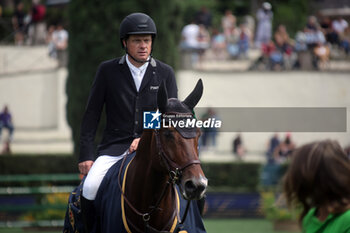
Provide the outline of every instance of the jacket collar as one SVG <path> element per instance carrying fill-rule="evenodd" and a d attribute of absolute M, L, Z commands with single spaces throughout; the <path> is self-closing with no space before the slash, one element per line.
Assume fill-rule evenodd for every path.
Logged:
<path fill-rule="evenodd" d="M 156 62 L 154 58 L 152 56 L 150 60 L 150 64 L 152 67 L 156 67 Z M 126 55 L 125 55 L 122 57 L 121 58 L 119 61 L 120 66 L 121 65 L 125 63 L 126 63 Z"/>

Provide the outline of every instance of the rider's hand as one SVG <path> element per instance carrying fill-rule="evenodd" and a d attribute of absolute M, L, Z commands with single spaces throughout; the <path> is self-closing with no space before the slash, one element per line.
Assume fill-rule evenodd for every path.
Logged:
<path fill-rule="evenodd" d="M 134 139 L 129 148 L 129 152 L 131 153 L 137 150 L 140 138 L 135 138 L 137 139 Z"/>
<path fill-rule="evenodd" d="M 83 162 L 82 162 L 78 164 L 78 167 L 81 174 L 86 175 L 87 175 L 94 162 L 92 160 L 88 160 Z"/>

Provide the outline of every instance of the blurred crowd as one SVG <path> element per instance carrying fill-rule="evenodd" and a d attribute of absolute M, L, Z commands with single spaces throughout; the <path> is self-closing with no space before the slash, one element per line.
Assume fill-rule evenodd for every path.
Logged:
<path fill-rule="evenodd" d="M 344 18 L 333 16 L 333 18 L 326 16 L 309 16 L 306 25 L 291 37 L 286 26 L 274 20 L 273 6 L 268 2 L 263 2 L 254 16 L 248 15 L 236 17 L 229 8 L 222 14 L 219 26 L 213 25 L 213 16 L 210 10 L 204 6 L 193 14 L 192 20 L 182 28 L 180 47 L 183 65 L 187 68 L 201 67 L 204 59 L 217 61 L 231 59 L 254 59 L 250 68 L 254 70 L 311 69 L 327 69 L 332 54 L 341 54 L 348 58 L 350 47 L 350 31 L 348 23 Z M 60 62 L 60 66 L 66 64 L 66 50 L 68 43 L 68 33 L 61 23 L 57 22 L 52 25 L 46 25 L 45 18 L 47 13 L 45 5 L 41 4 L 39 0 L 32 0 L 32 6 L 25 8 L 23 2 L 17 1 L 12 19 L 15 45 L 30 45 L 47 44 L 49 49 L 49 55 Z M 260 54 L 257 59 L 249 56 L 252 49 Z M 278 25 L 274 31 L 273 25 Z"/>
<path fill-rule="evenodd" d="M 12 23 L 14 34 L 15 45 L 21 46 L 24 45 L 48 45 L 48 53 L 51 58 L 57 59 L 60 67 L 66 66 L 67 62 L 68 33 L 61 22 L 56 22 L 50 25 L 47 25 L 45 20 L 46 16 L 46 6 L 40 3 L 40 0 L 33 0 L 29 11 L 26 11 L 25 8 L 24 3 L 20 1 L 16 4 L 14 12 L 12 18 Z"/>
<path fill-rule="evenodd" d="M 289 161 L 293 155 L 293 153 L 297 146 L 292 136 L 292 132 L 287 132 L 282 139 L 279 133 L 274 133 L 268 140 L 266 144 L 266 152 L 265 152 L 267 164 L 282 164 Z M 247 151 L 242 135 L 242 133 L 237 133 L 232 142 L 232 152 L 237 159 L 240 160 L 244 159 Z M 343 148 L 345 152 L 350 160 L 350 145 L 348 145 Z"/>
<path fill-rule="evenodd" d="M 218 60 L 222 60 L 226 59 L 228 53 L 230 58 L 248 58 L 248 51 L 252 42 L 254 27 L 254 18 L 248 15 L 238 24 L 235 16 L 233 15 L 231 10 L 226 10 L 226 11 L 221 20 L 221 28 L 212 27 L 212 16 L 210 12 L 206 7 L 202 7 L 200 11 L 195 14 L 193 19 L 189 24 L 185 25 L 181 33 L 181 39 L 180 48 L 183 54 L 188 54 L 190 57 L 190 62 L 193 64 L 202 62 L 208 49 L 212 51 L 214 56 L 213 59 Z"/>
<path fill-rule="evenodd" d="M 268 163 L 276 164 L 280 164 L 285 162 L 289 160 L 296 146 L 295 142 L 293 141 L 292 136 L 290 132 L 287 132 L 283 140 L 281 140 L 278 133 L 274 133 L 272 137 L 268 140 L 267 145 L 266 155 L 266 159 Z M 242 160 L 245 156 L 247 151 L 241 133 L 238 133 L 233 140 L 232 145 L 232 151 L 235 156 L 238 160 Z"/>
<path fill-rule="evenodd" d="M 235 59 L 248 59 L 249 50 L 254 49 L 259 51 L 261 55 L 256 60 L 251 67 L 251 69 L 265 69 L 270 70 L 293 69 L 324 69 L 328 67 L 331 53 L 333 51 L 349 56 L 350 32 L 348 22 L 342 17 L 331 18 L 326 16 L 322 17 L 309 16 L 306 25 L 297 32 L 294 38 L 291 38 L 285 25 L 279 24 L 274 32 L 273 29 L 273 9 L 270 3 L 264 2 L 257 11 L 255 21 L 252 15 L 247 15 L 238 20 L 231 10 L 227 9 L 221 19 L 221 24 L 219 28 L 212 26 L 212 14 L 206 7 L 202 7 L 194 16 L 191 22 L 182 28 L 180 47 L 184 63 L 191 62 L 192 68 L 196 65 L 200 66 L 205 57 L 207 60 L 206 52 L 211 51 L 210 57 L 214 60 Z"/>

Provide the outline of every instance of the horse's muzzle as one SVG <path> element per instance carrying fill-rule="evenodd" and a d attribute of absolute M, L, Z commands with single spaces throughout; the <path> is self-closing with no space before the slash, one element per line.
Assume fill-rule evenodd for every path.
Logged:
<path fill-rule="evenodd" d="M 206 191 L 208 181 L 205 177 L 201 176 L 199 177 L 201 178 L 194 178 L 188 179 L 183 182 L 183 195 L 185 199 L 190 200 L 197 200 L 202 198 Z"/>

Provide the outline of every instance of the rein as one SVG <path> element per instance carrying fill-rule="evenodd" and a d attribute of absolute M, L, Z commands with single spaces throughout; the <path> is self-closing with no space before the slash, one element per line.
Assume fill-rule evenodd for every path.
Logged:
<path fill-rule="evenodd" d="M 160 138 L 159 129 L 154 130 L 155 135 L 156 143 L 158 154 L 163 160 L 169 175 L 169 179 L 163 189 L 161 194 L 154 207 L 147 213 L 142 213 L 135 208 L 127 198 L 121 186 L 121 174 L 127 157 L 129 153 L 124 156 L 119 172 L 118 177 L 118 185 L 121 191 L 121 194 L 127 204 L 135 214 L 141 217 L 144 223 L 146 232 L 151 233 L 167 233 L 170 231 L 159 231 L 149 225 L 149 223 L 151 216 L 159 206 L 162 199 L 164 198 L 166 191 L 171 184 L 176 196 L 176 184 L 179 184 L 181 177 L 183 171 L 191 165 L 200 164 L 200 160 L 192 160 L 182 166 L 180 166 L 169 158 L 169 156 L 164 152 L 162 144 Z M 176 206 L 175 210 L 172 215 L 165 227 L 169 225 L 174 217 L 176 216 L 180 225 L 184 223 L 189 209 L 190 201 L 187 200 L 187 202 L 184 215 L 181 220 L 180 215 L 180 209 L 179 204 L 177 200 L 175 200 Z M 127 222 L 134 227 L 138 232 L 144 232 L 137 227 L 129 221 Z"/>

